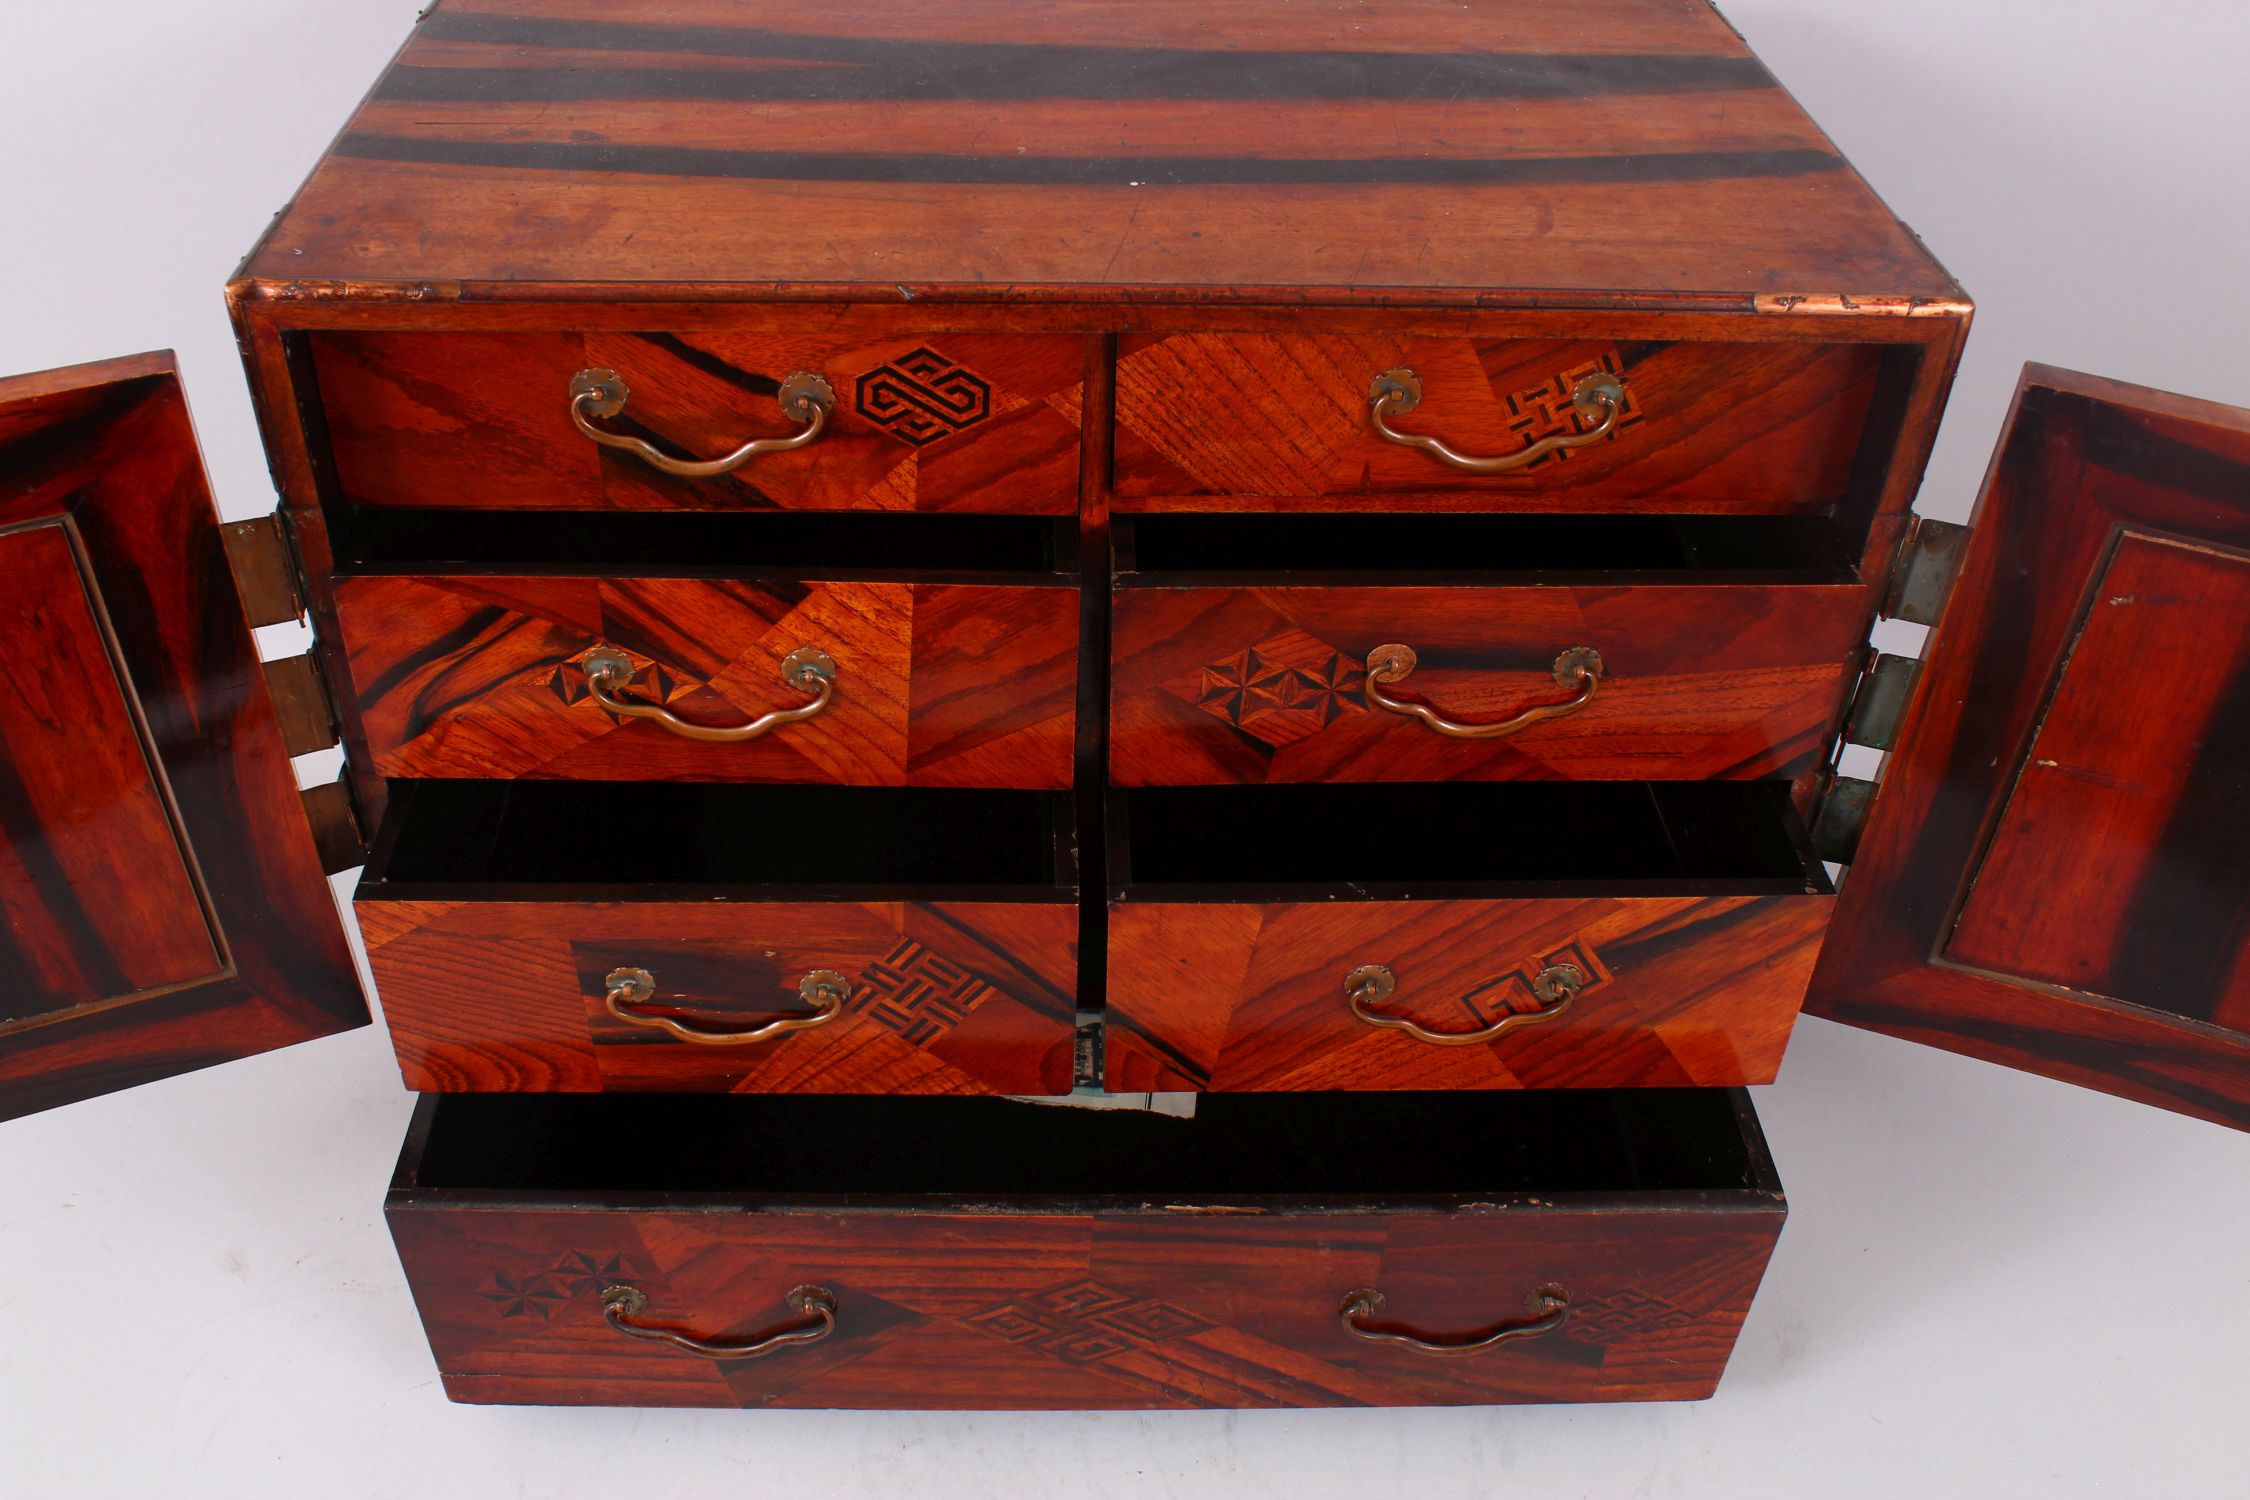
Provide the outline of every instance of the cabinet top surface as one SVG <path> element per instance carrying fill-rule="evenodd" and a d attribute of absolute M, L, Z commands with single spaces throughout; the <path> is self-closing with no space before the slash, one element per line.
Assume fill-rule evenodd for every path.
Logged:
<path fill-rule="evenodd" d="M 422 284 L 482 297 L 643 286 L 777 297 L 1559 303 L 1648 300 L 1728 307 L 1959 301 L 1961 292 L 1705 0 L 1292 2 L 1288 0 L 943 0 L 913 7 L 869 0 L 445 0 L 428 14 L 243 269 L 269 295 L 336 295 L 339 283 Z"/>

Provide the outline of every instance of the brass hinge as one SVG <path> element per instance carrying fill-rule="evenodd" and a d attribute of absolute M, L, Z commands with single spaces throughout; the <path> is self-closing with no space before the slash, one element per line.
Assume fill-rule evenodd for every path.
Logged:
<path fill-rule="evenodd" d="M 287 753 L 294 757 L 334 747 L 339 738 L 335 708 L 323 676 L 310 653 L 263 662 L 263 670 L 270 697 L 278 716 Z"/>
<path fill-rule="evenodd" d="M 1894 747 L 1900 723 L 1921 669 L 1920 660 L 1877 651 L 1867 670 L 1862 674 L 1845 717 L 1841 737 L 1844 742 L 1886 751 Z"/>
<path fill-rule="evenodd" d="M 295 549 L 286 534 L 279 510 L 263 517 L 221 524 L 220 532 L 247 621 L 254 628 L 298 621 L 305 615 L 304 595 Z"/>
<path fill-rule="evenodd" d="M 365 863 L 370 847 L 344 772 L 335 781 L 300 792 L 324 872 L 332 875 Z"/>
<path fill-rule="evenodd" d="M 1829 775 L 1818 798 L 1810 834 L 1813 850 L 1822 860 L 1839 864 L 1853 862 L 1876 783 L 1864 779 L 1840 775 Z"/>
<path fill-rule="evenodd" d="M 1959 564 L 1969 527 L 1954 523 L 1917 517 L 1894 563 L 1881 612 L 1884 616 L 1926 626 L 1934 625 L 1941 614 Z"/>

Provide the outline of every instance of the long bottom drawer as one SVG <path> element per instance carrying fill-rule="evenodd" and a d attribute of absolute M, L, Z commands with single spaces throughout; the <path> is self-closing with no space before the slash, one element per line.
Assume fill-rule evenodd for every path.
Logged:
<path fill-rule="evenodd" d="M 432 1096 L 418 1106 L 387 1213 L 449 1395 L 472 1402 L 743 1407 L 1025 1409 L 1398 1405 L 1701 1398 L 1715 1390 L 1786 1213 L 1747 1095 L 1718 1089 L 1507 1094 L 1222 1096 L 1201 1099 L 1193 1119 L 955 1098 Z"/>

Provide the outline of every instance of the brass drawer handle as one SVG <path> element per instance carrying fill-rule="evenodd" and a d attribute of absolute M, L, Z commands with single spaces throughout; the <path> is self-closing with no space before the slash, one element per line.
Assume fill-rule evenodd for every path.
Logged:
<path fill-rule="evenodd" d="M 1344 980 L 1349 1007 L 1355 1018 L 1376 1027 L 1401 1030 L 1420 1041 L 1445 1047 L 1486 1043 L 1522 1027 L 1556 1019 L 1566 1012 L 1587 981 L 1584 972 L 1572 963 L 1544 967 L 1532 980 L 1532 991 L 1542 1003 L 1540 1010 L 1510 1013 L 1490 1025 L 1473 1031 L 1452 1033 L 1432 1031 L 1407 1018 L 1368 1010 L 1367 1003 L 1384 1001 L 1396 991 L 1396 979 L 1391 969 L 1379 964 L 1364 964 L 1353 969 Z"/>
<path fill-rule="evenodd" d="M 783 681 L 792 688 L 812 695 L 811 701 L 796 707 L 774 710 L 746 723 L 735 725 L 710 725 L 684 719 L 662 704 L 624 695 L 636 672 L 631 660 L 621 652 L 601 647 L 585 653 L 579 663 L 595 699 L 605 708 L 619 716 L 653 720 L 672 733 L 688 739 L 716 743 L 737 743 L 756 739 L 781 726 L 812 718 L 827 710 L 832 699 L 837 673 L 835 661 L 818 647 L 802 647 L 790 652 L 781 664 Z"/>
<path fill-rule="evenodd" d="M 801 371 L 791 375 L 779 387 L 777 398 L 785 414 L 804 424 L 800 430 L 785 437 L 752 439 L 724 456 L 708 460 L 681 459 L 666 454 L 643 439 L 595 427 L 588 417 L 615 417 L 625 408 L 630 388 L 614 370 L 592 367 L 578 372 L 569 383 L 569 414 L 578 431 L 597 444 L 630 452 L 660 471 L 685 478 L 709 478 L 730 473 L 758 456 L 802 448 L 820 436 L 836 398 L 832 385 L 820 375 Z"/>
<path fill-rule="evenodd" d="M 1422 449 L 1449 466 L 1481 475 L 1505 474 L 1525 468 L 1552 453 L 1586 447 L 1611 435 L 1623 411 L 1625 391 L 1622 379 L 1603 370 L 1583 376 L 1572 389 L 1572 405 L 1579 418 L 1596 424 L 1584 432 L 1543 438 L 1514 453 L 1481 458 L 1461 453 L 1434 436 L 1400 432 L 1389 425 L 1388 417 L 1413 411 L 1422 401 L 1423 384 L 1413 371 L 1399 367 L 1377 375 L 1369 387 L 1370 421 L 1377 434 L 1393 444 Z"/>
<path fill-rule="evenodd" d="M 1371 706 L 1379 710 L 1414 718 L 1442 735 L 1467 739 L 1489 739 L 1510 736 L 1534 724 L 1580 712 L 1594 700 L 1605 665 L 1598 650 L 1585 646 L 1568 648 L 1555 659 L 1552 672 L 1558 686 L 1578 688 L 1575 697 L 1559 703 L 1533 706 L 1506 720 L 1478 725 L 1454 720 L 1423 704 L 1393 698 L 1382 692 L 1382 685 L 1404 680 L 1419 665 L 1416 653 L 1406 645 L 1393 643 L 1378 646 L 1365 657 L 1364 695 Z"/>
<path fill-rule="evenodd" d="M 1401 1331 L 1387 1331 L 1368 1326 L 1365 1321 L 1386 1303 L 1380 1290 L 1358 1289 L 1346 1295 L 1340 1307 L 1340 1321 L 1345 1332 L 1361 1340 L 1399 1345 L 1419 1353 L 1438 1356 L 1463 1356 L 1481 1352 L 1511 1340 L 1540 1336 L 1562 1325 L 1569 1313 L 1569 1297 L 1561 1286 L 1541 1286 L 1526 1296 L 1526 1320 L 1504 1323 L 1489 1332 L 1461 1337 L 1432 1337 Z"/>
<path fill-rule="evenodd" d="M 784 1303 L 803 1320 L 742 1340 L 714 1340 L 699 1338 L 676 1330 L 632 1321 L 646 1311 L 648 1297 L 637 1288 L 626 1284 L 603 1288 L 600 1297 L 604 1318 L 612 1329 L 630 1337 L 660 1343 L 714 1360 L 752 1359 L 826 1339 L 836 1328 L 836 1299 L 828 1289 L 812 1285 L 799 1286 L 788 1293 Z"/>
<path fill-rule="evenodd" d="M 683 1041 L 706 1046 L 732 1046 L 752 1044 L 827 1024 L 840 1014 L 851 993 L 848 981 L 834 970 L 816 969 L 806 974 L 798 987 L 801 999 L 817 1008 L 814 1014 L 782 1017 L 746 1031 L 713 1031 L 664 1015 L 631 1011 L 623 1007 L 647 1002 L 654 994 L 654 978 L 645 968 L 616 968 L 605 977 L 607 1009 L 612 1016 L 631 1024 L 665 1031 Z"/>

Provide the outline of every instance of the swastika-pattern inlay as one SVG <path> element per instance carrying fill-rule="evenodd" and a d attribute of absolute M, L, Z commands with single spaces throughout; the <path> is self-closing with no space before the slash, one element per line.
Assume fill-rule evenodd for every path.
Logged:
<path fill-rule="evenodd" d="M 1477 1028 L 1488 1027 L 1509 1013 L 1528 1013 L 1547 1008 L 1548 1002 L 1541 1000 L 1533 986 L 1536 976 L 1549 967 L 1567 965 L 1574 967 L 1585 977 L 1584 989 L 1591 989 L 1607 981 L 1611 975 L 1594 950 L 1581 938 L 1573 938 L 1567 945 L 1529 958 L 1512 970 L 1481 982 L 1460 998 L 1460 1003 Z"/>
<path fill-rule="evenodd" d="M 892 436 L 918 447 L 984 421 L 991 412 L 991 389 L 988 383 L 926 345 L 866 373 L 858 378 L 855 405 L 859 414 Z"/>
<path fill-rule="evenodd" d="M 1547 437 L 1579 435 L 1599 424 L 1585 420 L 1575 409 L 1572 396 L 1579 381 L 1596 372 L 1622 376 L 1622 364 L 1614 351 L 1606 351 L 1594 359 L 1562 371 L 1543 384 L 1506 396 L 1509 429 L 1521 437 L 1526 447 Z M 1622 410 L 1611 430 L 1612 434 L 1639 422 L 1642 418 L 1630 384 L 1626 384 Z M 1562 449 L 1534 460 L 1532 466 L 1570 458 L 1572 450 Z"/>
<path fill-rule="evenodd" d="M 1173 1304 L 1154 1299 L 1136 1298 L 1091 1279 L 1080 1279 L 987 1308 L 962 1319 L 969 1326 L 1011 1344 L 1027 1344 L 1075 1364 L 1089 1364 L 1217 1326 Z"/>
<path fill-rule="evenodd" d="M 955 1027 L 995 991 L 988 983 L 911 939 L 901 938 L 882 959 L 867 966 L 859 975 L 847 1008 L 891 1029 L 911 1044 L 925 1045 Z"/>

